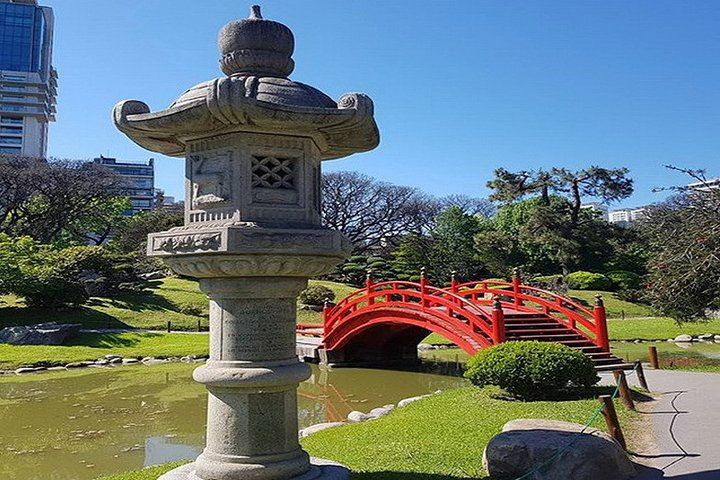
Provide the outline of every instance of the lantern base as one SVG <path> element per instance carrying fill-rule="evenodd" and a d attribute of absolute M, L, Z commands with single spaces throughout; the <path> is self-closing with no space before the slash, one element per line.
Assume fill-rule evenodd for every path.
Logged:
<path fill-rule="evenodd" d="M 327 460 L 316 458 L 311 458 L 310 462 L 311 466 L 310 470 L 302 475 L 283 480 L 348 480 L 350 476 L 350 470 L 346 467 L 338 463 Z M 170 471 L 159 477 L 158 480 L 205 480 L 195 474 L 195 467 L 193 462 Z M 243 480 L 239 478 L 236 480 Z"/>

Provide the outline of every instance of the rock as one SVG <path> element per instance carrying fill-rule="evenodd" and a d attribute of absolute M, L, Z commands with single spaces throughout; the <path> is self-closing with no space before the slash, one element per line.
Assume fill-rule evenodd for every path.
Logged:
<path fill-rule="evenodd" d="M 676 340 L 675 345 L 676 346 L 683 349 L 687 349 L 692 348 L 693 344 L 692 342 L 677 342 Z"/>
<path fill-rule="evenodd" d="M 155 365 L 169 363 L 169 360 L 165 359 L 160 359 L 152 357 L 147 357 L 142 359 L 142 363 L 145 365 Z"/>
<path fill-rule="evenodd" d="M 81 324 L 60 324 L 53 322 L 39 324 L 7 327 L 0 330 L 0 343 L 5 343 L 15 345 L 61 345 L 65 339 L 77 336 L 82 326 Z"/>
<path fill-rule="evenodd" d="M 637 339 L 632 343 L 639 344 L 643 343 L 643 340 L 639 339 Z"/>
<path fill-rule="evenodd" d="M 113 354 L 109 354 L 104 356 L 105 359 L 110 361 L 114 359 L 121 359 L 122 357 L 118 355 Z"/>
<path fill-rule="evenodd" d="M 182 356 L 180 360 L 181 362 L 188 363 L 192 362 L 193 359 L 189 356 Z"/>
<path fill-rule="evenodd" d="M 94 365 L 99 366 L 106 366 L 109 364 L 109 360 L 105 359 L 98 359 L 94 364 Z"/>
<path fill-rule="evenodd" d="M 299 433 L 300 438 L 303 438 L 320 431 L 340 426 L 345 424 L 342 422 L 328 422 L 312 425 L 301 430 Z"/>
<path fill-rule="evenodd" d="M 368 419 L 374 419 L 379 418 L 388 414 L 392 411 L 391 410 L 383 407 L 379 407 L 371 410 L 367 415 Z"/>
<path fill-rule="evenodd" d="M 417 349 L 420 351 L 426 351 L 434 349 L 433 345 L 425 343 L 420 343 L 419 345 L 418 343 Z"/>
<path fill-rule="evenodd" d="M 715 335 L 714 337 L 714 341 L 716 342 L 720 342 L 720 335 Z"/>
<path fill-rule="evenodd" d="M 65 368 L 71 369 L 74 368 L 81 368 L 89 366 L 94 364 L 94 362 L 86 361 L 82 361 L 80 362 L 72 362 L 65 365 Z"/>
<path fill-rule="evenodd" d="M 408 397 L 410 398 L 403 399 L 399 401 L 397 407 L 400 408 L 404 407 L 414 402 L 422 399 L 427 397 L 427 395 L 421 395 L 423 396 Z"/>
<path fill-rule="evenodd" d="M 18 368 L 13 372 L 18 375 L 36 372 L 46 370 L 46 368 L 44 367 L 20 367 L 22 368 Z"/>
<path fill-rule="evenodd" d="M 714 336 L 713 334 L 708 333 L 706 334 L 700 335 L 698 338 L 701 340 L 712 340 Z"/>
<path fill-rule="evenodd" d="M 683 334 L 679 335 L 674 338 L 674 342 L 692 342 L 693 338 L 691 335 L 687 334 Z"/>
<path fill-rule="evenodd" d="M 165 273 L 161 271 L 156 271 L 154 272 L 146 273 L 138 275 L 138 277 L 144 280 L 156 280 L 165 278 Z"/>
<path fill-rule="evenodd" d="M 367 421 L 370 417 L 362 412 L 358 411 L 353 411 L 348 414 L 347 418 L 348 422 L 355 423 Z"/>
<path fill-rule="evenodd" d="M 109 360 L 109 363 L 114 365 L 117 364 L 121 364 L 123 363 L 123 359 L 120 357 L 116 357 Z"/>
<path fill-rule="evenodd" d="M 53 366 L 55 367 L 50 367 L 46 370 L 51 371 L 57 371 L 66 370 L 66 367 L 64 366 Z"/>
<path fill-rule="evenodd" d="M 122 360 L 122 364 L 126 365 L 131 364 L 135 364 L 139 363 L 139 360 L 136 358 L 123 358 Z"/>
<path fill-rule="evenodd" d="M 534 474 L 533 480 L 593 480 L 602 479 L 623 480 L 631 478 L 636 475 L 635 468 L 620 445 L 608 435 L 595 429 L 589 429 L 580 435 L 583 425 L 560 421 L 529 419 L 520 419 L 506 423 L 501 433 L 492 438 L 486 447 L 483 457 L 483 463 L 492 478 L 500 480 L 513 480 L 522 476 L 551 457 L 572 441 L 572 447 L 568 449 L 540 472 Z"/>

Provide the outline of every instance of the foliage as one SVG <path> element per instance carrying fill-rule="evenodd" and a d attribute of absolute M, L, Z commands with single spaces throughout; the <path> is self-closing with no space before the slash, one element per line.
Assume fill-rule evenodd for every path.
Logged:
<path fill-rule="evenodd" d="M 184 216 L 182 208 L 176 207 L 164 207 L 153 210 L 136 214 L 128 218 L 119 226 L 110 243 L 110 247 L 116 251 L 129 254 L 133 253 L 138 254 L 144 257 L 146 253 L 147 238 L 149 233 L 168 230 L 174 227 L 182 226 L 184 221 Z"/>
<path fill-rule="evenodd" d="M 353 255 L 343 264 L 338 267 L 338 274 L 333 276 L 338 277 L 341 282 L 360 287 L 364 285 L 368 274 L 372 276 L 373 280 L 377 282 L 394 279 L 396 275 L 392 265 L 384 257 L 376 256 Z"/>
<path fill-rule="evenodd" d="M 322 305 L 327 301 L 333 301 L 335 298 L 335 293 L 329 288 L 323 285 L 316 284 L 309 286 L 299 294 L 298 299 L 299 303 L 310 305 Z"/>
<path fill-rule="evenodd" d="M 648 241 L 652 254 L 649 264 L 648 287 L 647 297 L 653 308 L 662 315 L 669 316 L 679 321 L 690 321 L 706 318 L 709 312 L 720 310 L 720 188 L 709 186 L 701 172 L 687 170 L 700 184 L 693 188 L 683 188 L 679 194 L 664 203 L 648 209 L 647 215 L 641 227 Z"/>
<path fill-rule="evenodd" d="M 126 201 L 120 198 L 123 186 L 122 178 L 105 167 L 94 163 L 64 160 L 48 161 L 23 157 L 0 156 L 0 232 L 15 236 L 29 236 L 42 243 L 85 243 L 93 240 L 92 231 L 103 238 L 122 219 L 122 207 L 127 205 Z"/>
<path fill-rule="evenodd" d="M 494 385 L 503 389 L 511 395 L 520 399 L 529 400 L 548 398 L 578 388 L 587 389 L 599 380 L 590 359 L 581 352 L 560 344 L 558 343 L 524 342 L 507 342 L 482 350 L 469 360 L 465 376 L 476 386 Z"/>
<path fill-rule="evenodd" d="M 613 318 L 652 317 L 653 313 L 650 307 L 636 301 L 627 300 L 620 292 L 615 293 L 611 292 L 594 290 L 570 290 L 566 293 L 571 299 L 589 309 L 592 309 L 597 295 L 602 295 L 608 318 Z"/>
<path fill-rule="evenodd" d="M 580 290 L 610 290 L 612 286 L 612 282 L 609 278 L 602 274 L 583 271 L 576 271 L 578 272 L 573 272 L 567 275 L 567 281 L 569 288 Z"/>
<path fill-rule="evenodd" d="M 599 269 L 613 256 L 612 240 L 621 232 L 599 218 L 590 210 L 582 208 L 582 199 L 588 197 L 608 202 L 625 198 L 632 193 L 632 180 L 628 178 L 626 169 L 606 169 L 595 166 L 575 172 L 563 169 L 511 172 L 501 168 L 495 171 L 495 178 L 488 182 L 488 187 L 494 190 L 489 199 L 502 203 L 497 216 L 481 224 L 481 232 L 476 238 L 476 246 L 492 271 L 502 275 L 515 266 L 521 266 L 525 271 L 532 272 L 554 273 L 560 271 L 565 274 L 574 268 Z"/>
<path fill-rule="evenodd" d="M 607 273 L 606 275 L 612 283 L 612 285 L 616 291 L 631 291 L 640 289 L 642 285 L 642 277 L 636 273 L 629 271 L 616 270 Z"/>

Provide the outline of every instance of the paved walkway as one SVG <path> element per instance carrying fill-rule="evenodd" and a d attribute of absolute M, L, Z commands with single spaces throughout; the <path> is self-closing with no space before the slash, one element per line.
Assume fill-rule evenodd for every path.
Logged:
<path fill-rule="evenodd" d="M 646 457 L 654 468 L 648 468 L 636 477 L 636 480 L 654 480 L 665 479 L 688 480 L 720 480 L 720 374 L 654 370 L 646 367 L 645 372 L 650 390 L 661 395 L 654 409 L 645 413 L 651 417 L 657 441 L 657 451 Z M 632 374 L 629 379 L 631 385 L 637 385 L 637 378 Z M 639 411 L 644 410 L 640 405 Z"/>

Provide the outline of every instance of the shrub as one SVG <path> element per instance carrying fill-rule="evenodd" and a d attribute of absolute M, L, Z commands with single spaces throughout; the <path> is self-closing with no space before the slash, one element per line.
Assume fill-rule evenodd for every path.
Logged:
<path fill-rule="evenodd" d="M 553 275 L 548 275 L 533 277 L 529 282 L 531 286 L 555 292 L 565 294 L 567 293 L 567 286 L 564 277 L 560 274 L 555 274 Z"/>
<path fill-rule="evenodd" d="M 335 293 L 330 289 L 322 285 L 311 285 L 300 293 L 298 299 L 300 303 L 308 305 L 323 305 L 326 300 L 331 301 L 335 299 Z"/>
<path fill-rule="evenodd" d="M 583 271 L 578 271 L 568 274 L 567 279 L 568 287 L 572 289 L 583 290 L 608 290 L 612 287 L 612 283 L 609 278 L 602 274 Z"/>
<path fill-rule="evenodd" d="M 642 277 L 636 273 L 628 271 L 617 270 L 607 273 L 606 276 L 611 280 L 612 284 L 616 291 L 639 290 L 642 285 Z"/>
<path fill-rule="evenodd" d="M 482 350 L 469 360 L 465 376 L 475 385 L 482 387 L 488 385 L 498 386 L 514 397 L 525 400 L 553 398 L 565 394 L 574 389 L 587 389 L 599 380 L 590 359 L 580 352 L 559 343 L 524 342 L 507 342 Z"/>

